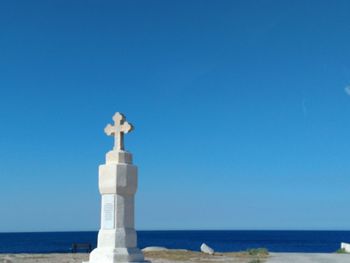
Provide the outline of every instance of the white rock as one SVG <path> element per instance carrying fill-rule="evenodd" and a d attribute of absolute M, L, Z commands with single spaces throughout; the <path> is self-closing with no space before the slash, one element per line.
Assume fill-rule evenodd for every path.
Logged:
<path fill-rule="evenodd" d="M 350 244 L 348 243 L 346 243 L 342 242 L 341 244 L 341 248 L 345 250 L 345 252 L 350 253 Z"/>
<path fill-rule="evenodd" d="M 160 247 L 155 246 L 151 247 L 147 247 L 141 250 L 144 252 L 148 252 L 159 251 L 167 251 L 168 249 L 164 247 Z"/>
<path fill-rule="evenodd" d="M 214 250 L 210 247 L 204 243 L 203 243 L 200 248 L 201 250 L 201 252 L 212 255 L 214 254 Z"/>

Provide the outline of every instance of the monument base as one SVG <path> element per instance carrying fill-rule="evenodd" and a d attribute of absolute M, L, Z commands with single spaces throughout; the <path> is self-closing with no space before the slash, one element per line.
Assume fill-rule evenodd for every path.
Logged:
<path fill-rule="evenodd" d="M 86 263 L 150 263 L 150 261 L 146 261 L 141 250 L 137 248 L 96 248 L 91 252 L 90 257 L 88 262 L 83 262 Z"/>

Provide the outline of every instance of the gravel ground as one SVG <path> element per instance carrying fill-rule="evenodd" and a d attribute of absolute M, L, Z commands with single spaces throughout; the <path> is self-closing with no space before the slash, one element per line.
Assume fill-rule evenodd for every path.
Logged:
<path fill-rule="evenodd" d="M 266 262 L 271 263 L 315 263 L 313 262 L 322 263 L 350 263 L 350 254 L 336 254 L 316 253 L 270 253 L 269 260 Z"/>
<path fill-rule="evenodd" d="M 225 262 L 230 263 L 252 263 L 250 262 L 258 263 L 262 263 L 266 261 L 253 261 L 259 258 L 265 258 L 267 257 L 256 257 L 250 256 L 240 253 L 232 253 L 218 254 L 212 256 L 197 252 L 187 251 L 160 251 L 158 252 L 146 252 L 145 255 L 146 259 L 151 261 L 154 263 L 192 263 L 196 262 L 205 263 L 214 263 L 216 262 L 221 263 Z M 88 254 L 82 253 L 75 254 L 0 254 L 0 263 L 77 263 L 81 263 L 88 260 Z"/>
<path fill-rule="evenodd" d="M 322 263 L 350 263 L 350 254 L 326 254 L 304 253 L 272 253 L 268 256 L 256 257 L 248 255 L 244 253 L 225 253 L 212 256 L 206 255 L 198 252 L 186 251 L 168 251 L 164 252 L 158 251 L 160 252 L 149 252 L 145 253 L 146 259 L 150 260 L 154 263 L 191 263 L 195 262 L 206 263 L 214 263 L 216 262 L 221 263 L 225 262 L 226 263 L 309 263 L 313 262 Z M 82 253 L 78 253 L 76 254 L 0 254 L 0 263 L 81 263 L 88 260 L 88 254 Z"/>

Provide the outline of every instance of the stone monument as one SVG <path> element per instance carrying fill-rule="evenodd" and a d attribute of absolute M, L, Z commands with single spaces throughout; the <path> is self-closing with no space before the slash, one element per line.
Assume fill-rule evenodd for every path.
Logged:
<path fill-rule="evenodd" d="M 97 248 L 90 253 L 89 262 L 90 263 L 145 262 L 143 254 L 137 247 L 137 235 L 134 226 L 134 198 L 137 188 L 137 167 L 132 164 L 132 154 L 124 150 L 124 134 L 133 130 L 133 126 L 126 121 L 123 114 L 117 112 L 113 117 L 114 125 L 107 125 L 104 132 L 109 136 L 114 136 L 114 148 L 106 154 L 106 163 L 99 166 L 99 189 L 101 196 L 101 227 L 98 234 Z"/>

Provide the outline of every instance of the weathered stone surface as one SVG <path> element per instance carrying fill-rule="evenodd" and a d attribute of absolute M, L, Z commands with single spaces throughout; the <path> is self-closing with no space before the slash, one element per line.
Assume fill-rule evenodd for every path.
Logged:
<path fill-rule="evenodd" d="M 121 164 L 123 163 L 132 164 L 132 155 L 129 153 L 125 151 L 121 151 L 111 150 L 113 151 L 109 151 L 106 155 L 106 164 L 114 163 L 115 164 Z"/>

